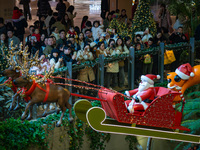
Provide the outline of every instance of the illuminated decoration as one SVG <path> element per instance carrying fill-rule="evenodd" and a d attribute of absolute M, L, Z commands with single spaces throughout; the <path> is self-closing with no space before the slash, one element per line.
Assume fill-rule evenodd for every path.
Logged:
<path fill-rule="evenodd" d="M 134 38 L 135 31 L 136 32 L 141 31 L 145 31 L 146 28 L 148 28 L 150 32 L 151 35 L 154 36 L 155 36 L 155 35 L 157 31 L 155 20 L 154 21 L 153 15 L 150 10 L 150 7 L 149 0 L 140 0 L 133 19 L 132 34 Z"/>
<path fill-rule="evenodd" d="M 124 37 L 130 36 L 128 37 L 132 38 L 132 27 L 128 27 L 124 22 L 120 23 L 116 18 L 113 18 L 111 22 L 110 21 L 109 29 L 115 29 L 117 32 L 118 36 L 119 36 L 124 39 L 126 38 Z"/>

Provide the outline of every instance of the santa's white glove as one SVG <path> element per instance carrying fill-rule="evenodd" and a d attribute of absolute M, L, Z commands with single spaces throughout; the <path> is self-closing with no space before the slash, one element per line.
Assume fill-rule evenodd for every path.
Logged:
<path fill-rule="evenodd" d="M 140 100 L 138 97 L 139 96 L 133 95 L 133 97 L 136 103 L 137 101 L 137 103 L 141 101 Z"/>
<path fill-rule="evenodd" d="M 134 105 L 135 101 L 133 99 L 129 104 L 128 108 L 130 105 L 132 107 Z"/>
<path fill-rule="evenodd" d="M 131 106 L 129 105 L 127 109 L 128 109 L 131 114 L 132 112 L 133 114 L 134 110 L 133 106 Z"/>

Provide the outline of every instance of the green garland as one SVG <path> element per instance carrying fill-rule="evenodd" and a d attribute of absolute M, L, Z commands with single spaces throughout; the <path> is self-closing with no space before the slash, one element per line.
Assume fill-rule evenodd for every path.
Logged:
<path fill-rule="evenodd" d="M 135 146 L 137 142 L 138 142 L 136 137 L 134 136 L 127 135 L 125 138 L 126 141 L 129 142 L 129 150 L 135 150 L 136 149 Z"/>
<path fill-rule="evenodd" d="M 105 147 L 105 142 L 108 142 L 110 139 L 110 134 L 106 133 L 104 133 L 98 132 L 94 130 L 88 125 L 87 125 L 85 129 L 85 134 L 88 136 L 89 140 L 90 142 L 91 140 L 90 149 L 93 150 L 104 150 L 106 146 Z"/>
<path fill-rule="evenodd" d="M 73 64 L 72 67 L 73 72 L 78 71 L 81 69 L 83 69 L 87 66 L 89 67 L 93 67 L 99 63 L 99 58 L 95 59 L 97 60 L 89 61 L 85 61 L 85 62 L 78 65 L 77 64 Z M 169 50 L 178 51 L 182 51 L 190 48 L 191 47 L 190 44 L 186 43 L 178 43 L 176 44 L 170 44 L 165 46 L 165 49 Z M 156 47 L 155 47 L 139 51 L 135 51 L 135 56 L 138 57 L 142 56 L 146 54 L 150 54 L 155 55 L 160 51 L 160 47 L 158 46 Z M 110 57 L 105 57 L 104 62 L 105 66 L 106 65 L 109 63 L 122 60 L 130 56 L 128 55 L 130 54 L 119 54 L 121 55 L 117 55 Z M 65 72 L 67 71 L 67 67 L 61 67 L 63 68 L 55 69 L 54 74 L 59 74 L 61 72 Z"/>

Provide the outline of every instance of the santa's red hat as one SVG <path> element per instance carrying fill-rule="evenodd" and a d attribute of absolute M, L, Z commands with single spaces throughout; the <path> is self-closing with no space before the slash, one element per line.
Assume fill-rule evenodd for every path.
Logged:
<path fill-rule="evenodd" d="M 146 74 L 148 75 L 143 75 L 141 76 L 141 80 L 144 80 L 153 85 L 154 83 L 154 81 L 152 80 L 156 79 L 160 79 L 160 75 Z"/>
<path fill-rule="evenodd" d="M 194 77 L 194 73 L 191 71 L 193 71 L 191 66 L 188 62 L 187 64 L 184 64 L 178 67 L 175 71 L 176 72 L 179 77 L 180 75 L 180 78 L 184 80 L 188 80 L 190 77 Z"/>

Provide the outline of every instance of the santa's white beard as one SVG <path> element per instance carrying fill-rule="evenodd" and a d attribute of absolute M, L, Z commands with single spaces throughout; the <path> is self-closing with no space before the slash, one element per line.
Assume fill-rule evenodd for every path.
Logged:
<path fill-rule="evenodd" d="M 140 92 L 145 90 L 149 88 L 150 86 L 151 88 L 151 84 L 150 84 L 147 82 L 143 82 L 139 84 L 138 91 Z"/>

